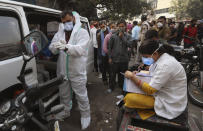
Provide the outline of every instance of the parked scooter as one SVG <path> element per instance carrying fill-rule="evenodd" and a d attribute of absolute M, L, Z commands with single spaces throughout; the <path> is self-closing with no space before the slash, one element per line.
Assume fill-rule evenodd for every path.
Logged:
<path fill-rule="evenodd" d="M 193 102 L 198 105 L 203 107 L 203 38 L 200 43 L 196 48 L 196 49 L 198 52 L 196 56 L 193 56 L 193 58 L 195 57 L 198 61 L 196 63 L 192 63 L 192 65 L 198 64 L 198 70 L 194 72 L 190 72 L 190 74 L 188 78 L 188 92 L 190 99 L 191 97 L 192 102 Z"/>
<path fill-rule="evenodd" d="M 36 84 L 31 86 L 27 86 L 25 76 L 28 71 L 25 71 L 25 67 L 30 60 L 35 59 L 35 57 L 40 55 L 42 50 L 47 47 L 48 41 L 46 37 L 43 33 L 38 31 L 34 31 L 25 37 L 21 42 L 26 52 L 24 52 L 23 57 L 24 62 L 18 79 L 21 83 L 23 88 L 22 92 L 12 99 L 5 99 L 0 102 L 0 130 L 5 131 L 3 130 L 9 131 L 7 130 L 18 131 L 30 131 L 34 130 L 53 131 L 60 131 L 59 123 L 55 116 L 59 112 L 63 111 L 64 106 L 59 104 L 57 100 L 59 96 L 58 93 L 58 86 L 63 82 L 63 78 L 59 77 L 48 81 L 42 84 Z M 36 128 L 38 129 L 33 129 Z"/>

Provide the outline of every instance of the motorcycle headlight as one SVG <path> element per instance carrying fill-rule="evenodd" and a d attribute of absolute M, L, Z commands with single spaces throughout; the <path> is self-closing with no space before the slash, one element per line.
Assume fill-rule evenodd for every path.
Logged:
<path fill-rule="evenodd" d="M 8 102 L 4 102 L 4 103 L 0 105 L 0 114 L 3 115 L 8 112 L 11 107 L 11 101 L 6 101 Z"/>

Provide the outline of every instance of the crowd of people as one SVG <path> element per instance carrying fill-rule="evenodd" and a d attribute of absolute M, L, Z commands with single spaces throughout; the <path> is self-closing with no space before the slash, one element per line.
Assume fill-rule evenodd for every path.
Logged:
<path fill-rule="evenodd" d="M 90 38 L 93 43 L 94 49 L 94 68 L 98 78 L 102 78 L 104 85 L 108 85 L 108 92 L 111 93 L 116 88 L 117 84 L 122 90 L 122 94 L 125 95 L 124 102 L 126 108 L 151 109 L 155 109 L 155 112 L 148 112 L 149 116 L 156 114 L 167 119 L 172 119 L 178 117 L 185 109 L 187 105 L 187 81 L 185 72 L 183 67 L 173 56 L 173 47 L 170 45 L 180 45 L 184 44 L 184 48 L 189 48 L 193 46 L 202 39 L 203 29 L 203 20 L 198 21 L 194 19 L 191 21 L 190 25 L 185 25 L 182 23 L 178 23 L 178 24 L 171 20 L 167 20 L 164 16 L 159 17 L 157 21 L 148 22 L 146 16 L 141 16 L 141 22 L 134 21 L 132 25 L 124 20 L 121 20 L 108 23 L 104 20 L 91 22 L 91 37 L 89 37 L 87 30 L 81 28 L 80 15 L 74 11 L 68 11 L 64 10 L 61 15 L 61 23 L 58 31 L 54 36 L 49 47 L 50 51 L 54 54 L 59 54 L 57 65 L 57 76 L 64 76 L 64 84 L 59 86 L 59 90 L 61 102 L 65 107 L 63 113 L 58 117 L 66 118 L 70 116 L 70 111 L 72 107 L 72 93 L 74 92 L 76 97 L 81 116 L 81 125 L 82 129 L 86 129 L 90 124 L 91 120 L 89 99 L 88 98 L 86 86 L 87 80 L 86 68 L 84 65 L 87 59 L 87 51 Z M 123 91 L 124 81 L 124 77 L 134 82 L 137 87 L 144 91 L 146 94 L 132 93 L 127 93 Z M 135 74 L 140 70 L 145 70 L 149 72 L 151 79 L 148 83 L 138 78 Z M 135 61 L 140 65 L 138 67 L 128 72 L 130 59 L 131 61 L 131 56 L 137 57 Z M 137 113 L 143 116 L 142 112 Z"/>
<path fill-rule="evenodd" d="M 98 78 L 102 78 L 105 85 L 108 85 L 109 89 L 107 90 L 110 94 L 115 88 L 116 84 L 116 74 L 118 77 L 118 85 L 121 89 L 123 86 L 123 81 L 124 77 L 120 72 L 124 73 L 128 69 L 128 65 L 131 57 L 136 57 L 136 62 L 139 63 L 141 59 L 139 52 L 139 48 L 145 40 L 150 39 L 154 40 L 158 40 L 165 44 L 181 46 L 184 45 L 184 48 L 189 48 L 195 46 L 196 43 L 199 42 L 202 36 L 202 29 L 203 21 L 201 20 L 192 19 L 189 25 L 189 22 L 176 22 L 171 19 L 168 19 L 164 16 L 159 17 L 156 21 L 151 21 L 150 23 L 147 19 L 147 16 L 142 16 L 140 22 L 134 21 L 132 25 L 129 21 L 128 24 L 125 20 L 121 20 L 107 23 L 105 20 L 99 21 L 91 21 L 91 30 L 93 39 L 94 51 L 94 65 L 95 71 L 98 76 Z"/>

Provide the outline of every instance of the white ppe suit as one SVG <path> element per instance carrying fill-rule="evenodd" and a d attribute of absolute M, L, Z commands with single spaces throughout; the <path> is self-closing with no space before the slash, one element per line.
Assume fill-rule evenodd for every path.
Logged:
<path fill-rule="evenodd" d="M 65 110 L 70 111 L 72 107 L 72 90 L 75 93 L 79 109 L 81 114 L 81 118 L 86 118 L 90 117 L 90 109 L 89 100 L 87 94 L 86 84 L 87 80 L 86 69 L 86 63 L 88 51 L 88 43 L 90 38 L 88 33 L 85 29 L 81 28 L 80 16 L 76 12 L 72 12 L 75 18 L 75 24 L 69 41 L 68 42 L 66 46 L 68 49 L 65 53 L 64 50 L 60 50 L 55 47 L 54 43 L 62 41 L 66 41 L 65 37 L 64 26 L 62 23 L 59 25 L 59 29 L 52 40 L 51 45 L 50 43 L 49 49 L 55 54 L 59 53 L 59 55 L 57 63 L 57 76 L 61 75 L 65 77 L 66 81 L 60 87 L 60 95 L 61 103 L 65 105 Z"/>

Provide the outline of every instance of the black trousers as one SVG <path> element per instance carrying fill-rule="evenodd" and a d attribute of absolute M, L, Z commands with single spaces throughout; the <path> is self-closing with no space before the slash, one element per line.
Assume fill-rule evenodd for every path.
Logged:
<path fill-rule="evenodd" d="M 137 40 L 133 40 L 133 41 L 131 49 L 131 53 L 134 57 L 135 54 L 135 51 L 137 47 Z"/>
<path fill-rule="evenodd" d="M 97 73 L 98 71 L 98 58 L 97 60 L 98 56 L 98 49 L 96 48 L 94 48 L 94 68 Z"/>
<path fill-rule="evenodd" d="M 119 72 L 126 73 L 124 72 L 128 70 L 128 62 L 120 62 L 118 63 L 113 63 L 111 64 L 111 68 L 112 74 L 109 76 L 111 76 L 110 85 L 110 89 L 114 90 L 115 89 L 116 81 L 116 74 L 118 74 L 118 83 L 120 88 L 123 88 L 124 78 L 124 76 Z"/>
<path fill-rule="evenodd" d="M 107 74 L 108 73 L 110 77 L 110 75 L 109 71 L 110 73 L 109 62 L 108 61 L 109 59 L 107 55 L 106 56 L 102 56 L 102 71 L 101 69 L 102 73 L 102 77 L 103 81 L 107 81 L 106 82 L 108 81 Z"/>

